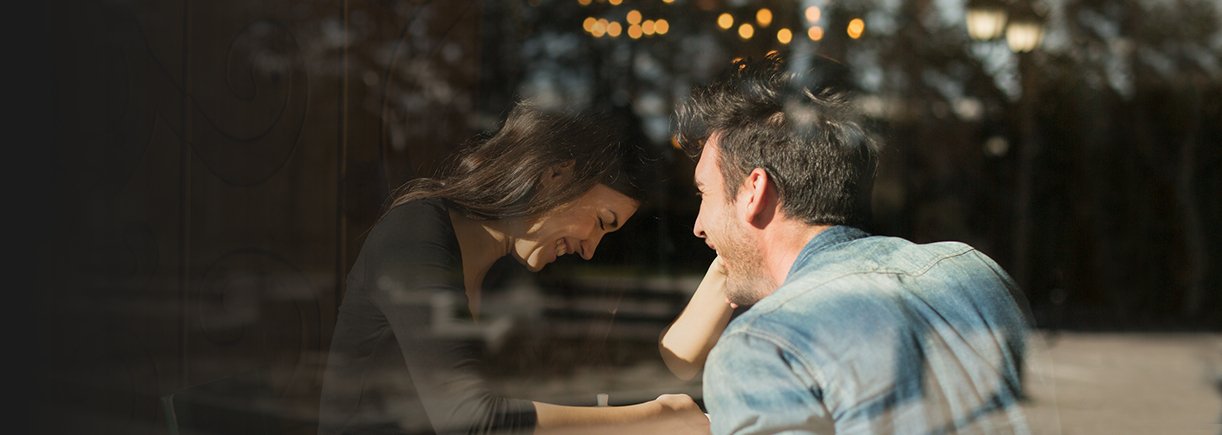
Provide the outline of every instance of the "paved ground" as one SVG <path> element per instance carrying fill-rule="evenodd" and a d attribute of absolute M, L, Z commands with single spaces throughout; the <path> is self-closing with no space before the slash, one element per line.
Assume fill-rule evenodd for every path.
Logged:
<path fill-rule="evenodd" d="M 1030 416 L 1044 432 L 1071 435 L 1118 434 L 1222 434 L 1222 334 L 1061 333 L 1054 336 L 1041 332 L 1032 343 L 1033 364 L 1029 371 L 1030 399 L 1026 405 Z M 609 392 L 612 404 L 632 403 L 651 399 L 662 393 L 684 392 L 700 397 L 699 383 L 678 381 L 659 364 L 643 363 L 624 369 L 579 370 L 567 377 L 518 381 L 509 387 L 522 393 L 524 397 L 546 397 L 568 403 L 594 403 L 596 392 Z"/>
<path fill-rule="evenodd" d="M 1122 434 L 1222 434 L 1222 334 L 1129 334 L 1107 333 L 1065 333 L 1054 336 L 1044 335 L 1035 343 L 1042 352 L 1035 354 L 1046 363 L 1041 367 L 1032 367 L 1032 373 L 1054 381 L 1035 386 L 1029 407 L 1033 417 L 1051 423 L 1067 435 Z"/>

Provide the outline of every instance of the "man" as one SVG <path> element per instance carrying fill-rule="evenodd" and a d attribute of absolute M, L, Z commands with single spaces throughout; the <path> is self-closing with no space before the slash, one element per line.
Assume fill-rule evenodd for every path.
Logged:
<path fill-rule="evenodd" d="M 694 178 L 702 200 L 694 230 L 719 256 L 691 303 L 660 341 L 664 357 L 676 374 L 708 357 L 704 367 L 704 399 L 716 434 L 761 433 L 1024 433 L 1030 431 L 1018 404 L 1026 322 L 1013 282 L 994 261 L 963 243 L 914 244 L 899 238 L 872 236 L 850 225 L 862 217 L 875 168 L 876 142 L 839 95 L 811 87 L 804 76 L 787 73 L 783 62 L 772 56 L 759 63 L 740 63 L 731 79 L 699 90 L 678 111 L 681 144 L 699 158 Z M 727 305 L 751 307 L 731 322 Z"/>

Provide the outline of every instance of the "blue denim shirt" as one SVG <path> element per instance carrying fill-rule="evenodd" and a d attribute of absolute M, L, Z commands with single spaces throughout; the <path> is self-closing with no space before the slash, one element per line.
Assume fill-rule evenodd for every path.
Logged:
<path fill-rule="evenodd" d="M 921 434 L 964 433 L 1029 433 L 1029 428 L 1018 403 L 1027 322 L 1015 284 L 994 261 L 968 245 L 954 242 L 917 244 L 898 238 L 872 236 L 852 227 L 834 226 L 818 234 L 800 251 L 783 285 L 730 323 L 709 356 L 704 373 L 704 399 L 716 434 L 800 433 Z"/>

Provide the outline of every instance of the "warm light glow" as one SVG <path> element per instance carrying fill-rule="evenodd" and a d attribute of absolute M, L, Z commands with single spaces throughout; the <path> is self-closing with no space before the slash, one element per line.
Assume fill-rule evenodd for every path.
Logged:
<path fill-rule="evenodd" d="M 656 30 L 656 22 L 652 20 L 646 20 L 641 24 L 643 33 L 647 36 L 651 36 L 655 34 Z"/>
<path fill-rule="evenodd" d="M 865 24 L 863 20 L 859 18 L 854 18 L 849 23 L 846 30 L 849 37 L 853 39 L 857 39 L 861 37 L 864 32 L 865 28 Z"/>
<path fill-rule="evenodd" d="M 610 0 L 608 1 L 611 5 L 616 6 L 622 4 L 623 0 Z"/>
<path fill-rule="evenodd" d="M 813 41 L 819 41 L 823 38 L 824 34 L 824 29 L 819 26 L 814 26 L 808 29 L 808 37 Z"/>
<path fill-rule="evenodd" d="M 821 9 L 817 6 L 811 6 L 805 9 L 805 17 L 808 21 L 812 23 L 816 22 L 820 19 L 821 15 Z"/>
<path fill-rule="evenodd" d="M 663 3 L 670 4 L 674 2 L 674 0 L 663 0 Z"/>
<path fill-rule="evenodd" d="M 733 25 L 734 19 L 732 15 L 728 13 L 723 13 L 718 16 L 717 23 L 721 29 L 726 30 L 730 29 Z"/>
<path fill-rule="evenodd" d="M 642 35 L 643 32 L 640 25 L 636 24 L 633 24 L 628 27 L 627 31 L 627 35 L 632 39 L 639 39 Z"/>
<path fill-rule="evenodd" d="M 588 17 L 582 22 L 583 29 L 587 32 L 592 31 L 593 27 L 597 21 L 594 17 Z"/>
<path fill-rule="evenodd" d="M 622 25 L 618 22 L 610 22 L 607 26 L 607 34 L 611 37 L 618 37 L 622 32 Z"/>
<path fill-rule="evenodd" d="M 639 24 L 642 19 L 641 13 L 637 10 L 630 10 L 626 15 L 626 19 L 627 23 L 632 24 Z"/>
<path fill-rule="evenodd" d="M 603 36 L 606 32 L 608 22 L 604 19 L 599 19 L 594 23 L 590 32 L 594 37 L 598 38 Z"/>
<path fill-rule="evenodd" d="M 789 44 L 792 40 L 793 35 L 791 31 L 787 28 L 781 28 L 777 33 L 777 40 L 782 44 Z"/>
<path fill-rule="evenodd" d="M 1007 18 L 1007 13 L 1005 9 L 1001 7 L 986 6 L 988 7 L 969 7 L 966 15 L 966 19 L 969 36 L 976 40 L 991 40 L 1000 37 L 1005 29 Z"/>
<path fill-rule="evenodd" d="M 669 24 L 667 20 L 663 19 L 658 19 L 655 23 L 655 34 L 663 35 L 667 33 L 669 29 Z"/>
<path fill-rule="evenodd" d="M 578 3 L 582 6 L 588 6 L 591 4 L 592 0 L 578 0 Z"/>
<path fill-rule="evenodd" d="M 1033 21 L 1013 21 L 1007 27 L 1005 32 L 1007 43 L 1012 52 L 1019 53 L 1023 53 L 1031 51 L 1040 44 L 1043 34 L 1043 29 L 1039 22 Z"/>
<path fill-rule="evenodd" d="M 770 50 L 765 53 L 765 57 L 770 57 L 779 54 L 779 51 L 775 49 L 771 50 Z"/>
<path fill-rule="evenodd" d="M 768 27 L 771 23 L 773 18 L 773 14 L 768 8 L 762 8 L 757 11 L 756 19 L 759 24 L 761 28 Z"/>
<path fill-rule="evenodd" d="M 743 23 L 738 29 L 738 33 L 741 38 L 745 40 L 751 38 L 754 34 L 754 28 L 751 24 Z"/>

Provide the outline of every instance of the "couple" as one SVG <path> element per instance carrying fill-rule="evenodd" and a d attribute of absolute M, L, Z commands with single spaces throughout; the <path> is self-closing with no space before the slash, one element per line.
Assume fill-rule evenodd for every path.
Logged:
<path fill-rule="evenodd" d="M 901 239 L 871 236 L 853 227 L 868 197 L 877 154 L 874 139 L 836 94 L 812 89 L 805 75 L 787 73 L 784 62 L 772 57 L 738 64 L 731 77 L 698 91 L 678 109 L 680 143 L 699 160 L 693 176 L 702 199 L 693 232 L 719 254 L 686 308 L 659 340 L 662 358 L 675 374 L 688 379 L 703 371 L 708 419 L 688 395 L 664 395 L 643 404 L 611 407 L 573 407 L 497 396 L 480 376 L 472 347 L 430 331 L 430 311 L 419 302 L 438 294 L 465 295 L 468 320 L 478 322 L 481 284 L 492 263 L 508 254 L 534 272 L 568 253 L 591 259 L 602 237 L 622 227 L 636 212 L 644 189 L 635 160 L 609 124 L 518 106 L 495 136 L 462 152 L 442 177 L 409 182 L 372 230 L 348 278 L 348 290 L 341 305 L 323 386 L 320 433 L 810 433 L 1007 433 L 1028 431 L 1017 403 L 1026 324 L 1011 279 L 987 256 L 959 242 L 918 245 Z"/>

